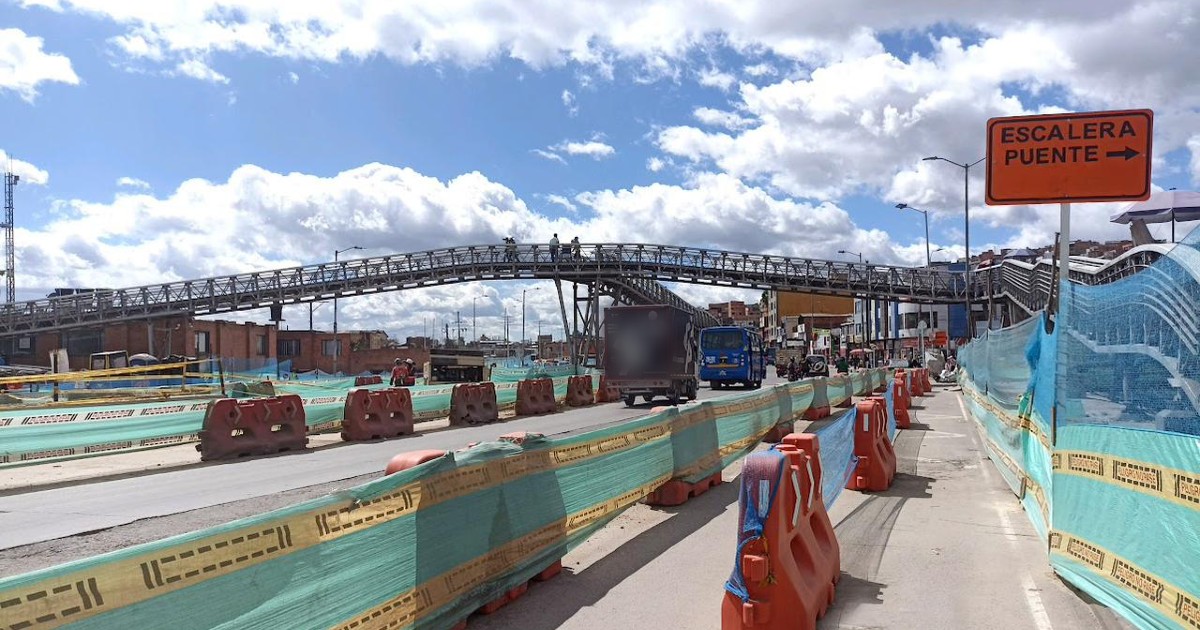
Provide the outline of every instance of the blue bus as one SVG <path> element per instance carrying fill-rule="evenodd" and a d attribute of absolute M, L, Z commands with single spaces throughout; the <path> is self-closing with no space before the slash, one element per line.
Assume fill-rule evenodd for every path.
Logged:
<path fill-rule="evenodd" d="M 757 331 L 735 326 L 722 326 L 702 329 L 700 338 L 701 362 L 699 373 L 700 380 L 709 381 L 712 390 L 720 389 L 738 383 L 748 388 L 760 388 L 766 372 L 766 354 L 761 336 Z"/>

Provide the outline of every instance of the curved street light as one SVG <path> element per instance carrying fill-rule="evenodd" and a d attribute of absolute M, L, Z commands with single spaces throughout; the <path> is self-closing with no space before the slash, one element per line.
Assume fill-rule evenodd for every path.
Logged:
<path fill-rule="evenodd" d="M 334 307 L 333 316 L 333 329 L 335 346 L 334 349 L 333 372 L 335 376 L 339 369 L 340 347 L 340 340 L 338 336 L 338 300 L 335 293 L 333 303 Z M 335 251 L 334 258 L 335 263 L 338 262 L 340 254 L 348 251 L 357 250 L 363 250 L 364 248 L 360 246 L 353 246 Z"/>
<path fill-rule="evenodd" d="M 923 158 L 923 161 L 943 161 L 963 169 L 964 173 L 964 236 L 966 259 L 965 284 L 966 293 L 965 302 L 967 313 L 967 330 L 968 338 L 974 339 L 974 325 L 971 300 L 971 260 L 969 251 L 969 176 L 970 168 L 984 161 L 985 157 L 970 163 L 961 163 L 936 155 Z"/>

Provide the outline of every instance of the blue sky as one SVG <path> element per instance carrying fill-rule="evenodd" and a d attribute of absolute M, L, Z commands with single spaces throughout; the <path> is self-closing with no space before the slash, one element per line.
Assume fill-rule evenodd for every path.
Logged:
<path fill-rule="evenodd" d="M 540 241 L 556 230 L 588 240 L 637 240 L 831 257 L 844 248 L 887 262 L 919 264 L 924 254 L 920 216 L 894 210 L 897 200 L 933 211 L 933 246 L 962 250 L 961 175 L 952 167 L 919 162 L 928 153 L 969 161 L 981 155 L 987 116 L 1147 105 L 1159 113 L 1157 186 L 1189 188 L 1200 175 L 1200 95 L 1195 87 L 1168 85 L 1191 70 L 1166 66 L 1155 49 L 1123 50 L 1123 61 L 1144 59 L 1144 71 L 1117 76 L 1107 52 L 1072 41 L 1072 34 L 1159 27 L 1153 18 L 1124 18 L 1103 3 L 1030 17 L 1007 15 L 1004 6 L 947 12 L 944 3 L 922 1 L 905 13 L 882 7 L 880 15 L 847 16 L 837 3 L 810 2 L 812 22 L 789 27 L 768 2 L 740 23 L 707 3 L 691 10 L 663 0 L 656 18 L 617 10 L 596 19 L 588 5 L 569 3 L 524 15 L 502 0 L 473 2 L 455 10 L 431 4 L 425 20 L 368 0 L 355 10 L 384 14 L 365 23 L 334 8 L 259 11 L 236 0 L 184 9 L 114 8 L 93 0 L 0 3 L 0 21 L 26 53 L 0 61 L 0 112 L 9 123 L 0 150 L 49 175 L 49 183 L 18 188 L 19 281 L 28 296 L 65 283 L 118 285 L 328 260 L 327 251 L 363 240 L 366 229 L 385 232 L 364 245 L 374 254 L 497 239 L 508 233 Z M 977 200 L 971 247 L 1044 244 L 1053 233 L 1057 214 L 1046 209 L 985 207 Z M 1121 231 L 1099 220 L 1112 206 L 1082 207 L 1081 237 L 1119 237 Z M 369 313 L 391 308 L 381 297 L 361 309 L 363 325 L 404 326 Z M 193 224 L 186 236 L 157 234 L 143 228 L 159 220 Z M 1187 1 L 1146 1 L 1142 11 L 1196 12 Z M 66 57 L 75 80 L 47 64 L 45 56 Z M 420 309 L 432 315 L 447 296 L 431 293 Z M 1200 41 L 1196 26 L 1173 21 L 1185 40 Z M 508 302 L 515 287 L 495 287 L 496 307 Z M 24 79 L 5 78 L 5 64 L 22 69 Z M 150 188 L 117 185 L 120 178 L 143 180 Z M 694 290 L 697 301 L 727 294 Z M 572 155 L 568 142 L 597 152 Z M 372 162 L 388 166 L 384 171 L 361 171 Z M 761 234 L 752 226 L 779 223 Z"/>

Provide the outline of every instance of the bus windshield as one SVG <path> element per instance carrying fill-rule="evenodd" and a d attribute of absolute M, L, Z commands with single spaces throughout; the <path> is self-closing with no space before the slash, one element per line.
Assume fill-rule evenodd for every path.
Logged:
<path fill-rule="evenodd" d="M 707 331 L 703 333 L 701 341 L 701 348 L 704 350 L 741 350 L 746 343 L 745 339 L 746 335 L 744 332 L 735 330 L 720 330 L 716 331 Z"/>

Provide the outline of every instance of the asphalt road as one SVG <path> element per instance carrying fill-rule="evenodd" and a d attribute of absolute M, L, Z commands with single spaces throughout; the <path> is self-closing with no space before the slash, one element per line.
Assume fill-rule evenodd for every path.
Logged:
<path fill-rule="evenodd" d="M 490 425 L 423 432 L 405 438 L 381 442 L 348 444 L 332 448 L 201 466 L 148 475 L 76 485 L 0 497 L 0 550 L 112 528 L 143 519 L 165 516 L 320 485 L 369 474 L 381 474 L 390 458 L 402 451 L 426 449 L 456 450 L 471 442 L 493 440 L 506 433 L 522 431 L 551 435 L 570 432 L 633 418 L 647 413 L 653 405 L 643 403 L 628 409 L 622 402 L 574 409 L 550 415 L 516 419 Z M 715 392 L 703 387 L 698 394 L 700 400 L 727 395 L 741 390 Z M 772 376 L 770 383 L 780 382 Z"/>
<path fill-rule="evenodd" d="M 956 393 L 941 388 L 914 413 L 914 429 L 897 435 L 898 475 L 891 489 L 880 493 L 843 492 L 830 512 L 840 545 L 842 574 L 834 605 L 817 625 L 820 630 L 914 629 L 1077 630 L 1132 628 L 1108 609 L 1080 597 L 1053 574 L 1046 557 L 1046 547 L 983 451 L 972 421 L 964 419 Z M 603 628 L 656 628 L 719 629 L 723 586 L 733 567 L 737 526 L 739 464 L 725 470 L 726 483 L 676 509 L 635 505 L 564 558 L 565 573 L 548 582 L 535 584 L 523 597 L 493 615 L 473 617 L 471 630 L 529 629 L 597 630 Z"/>

